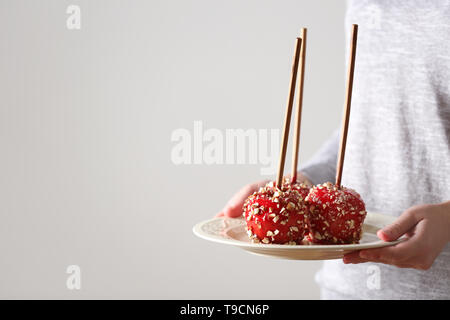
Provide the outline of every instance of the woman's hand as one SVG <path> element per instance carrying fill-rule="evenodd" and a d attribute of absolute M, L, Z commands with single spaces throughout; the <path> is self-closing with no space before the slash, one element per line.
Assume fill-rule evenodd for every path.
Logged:
<path fill-rule="evenodd" d="M 242 215 L 244 202 L 252 193 L 256 191 L 261 187 L 271 181 L 269 180 L 265 180 L 250 184 L 249 184 L 240 189 L 227 203 L 223 209 L 215 217 L 220 217 L 224 216 L 234 218 Z M 297 177 L 297 182 L 302 183 L 311 184 L 306 177 L 299 173 Z"/>
<path fill-rule="evenodd" d="M 407 210 L 392 224 L 378 231 L 377 236 L 384 241 L 393 241 L 405 235 L 406 239 L 396 245 L 380 248 L 363 250 L 344 255 L 343 262 L 347 264 L 350 263 L 378 262 L 393 265 L 402 268 L 412 268 L 422 270 L 428 270 L 431 266 L 444 247 L 450 240 L 450 202 L 439 204 L 414 206 Z"/>

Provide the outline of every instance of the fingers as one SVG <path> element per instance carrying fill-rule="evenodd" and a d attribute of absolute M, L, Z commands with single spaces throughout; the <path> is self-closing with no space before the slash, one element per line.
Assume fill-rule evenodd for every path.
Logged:
<path fill-rule="evenodd" d="M 442 248 L 435 249 L 427 240 L 430 231 L 432 232 L 425 221 L 421 221 L 414 227 L 413 237 L 408 237 L 403 241 L 393 246 L 374 249 L 361 250 L 358 255 L 362 260 L 360 261 L 367 261 L 387 264 L 402 268 L 412 268 L 420 270 L 428 270 L 432 266 L 435 259 L 439 254 Z M 360 263 L 357 258 L 353 258 L 354 263 Z"/>
<path fill-rule="evenodd" d="M 361 250 L 359 253 L 360 258 L 373 262 L 376 262 L 388 264 L 396 266 L 404 266 L 409 261 L 416 255 L 416 251 L 420 249 L 420 246 L 415 239 L 409 239 L 395 245 L 381 248 Z"/>
<path fill-rule="evenodd" d="M 252 184 L 253 185 L 248 185 L 244 187 L 237 193 L 232 197 L 226 205 L 223 210 L 224 216 L 233 218 L 237 217 L 242 214 L 242 209 L 244 202 L 249 195 L 253 193 L 256 188 L 256 186 Z"/>
<path fill-rule="evenodd" d="M 379 238 L 384 241 L 392 241 L 396 240 L 411 229 L 418 223 L 419 219 L 414 215 L 412 210 L 408 210 L 403 212 L 401 216 L 397 218 L 395 222 L 385 227 L 377 232 Z"/>
<path fill-rule="evenodd" d="M 397 266 L 403 265 L 413 256 L 417 246 L 415 243 L 415 240 L 406 240 L 396 245 L 382 248 L 368 249 L 352 252 L 344 256 L 343 263 L 352 263 L 352 264 L 368 262 L 373 262 L 389 264 Z"/>
<path fill-rule="evenodd" d="M 401 267 L 404 267 L 407 260 L 414 255 L 414 251 L 417 247 L 416 241 L 413 239 L 409 239 L 396 245 L 380 248 L 361 250 L 345 255 L 343 261 L 345 263 L 355 263 L 353 264 L 368 262 L 375 262 L 389 264 Z M 378 237 L 384 241 L 394 241 L 415 227 L 418 222 L 418 220 L 411 210 L 407 210 L 393 223 L 378 231 L 377 233 Z"/>
<path fill-rule="evenodd" d="M 267 182 L 267 180 L 251 184 L 245 186 L 230 199 L 223 209 L 217 216 L 222 216 L 234 218 L 238 217 L 242 214 L 243 210 L 243 205 L 245 201 L 248 197 L 250 195 L 255 191 L 259 189 L 260 187 L 265 185 Z"/>
<path fill-rule="evenodd" d="M 362 250 L 359 252 L 359 256 L 363 259 L 368 260 L 366 261 L 385 263 L 390 264 L 394 264 L 395 260 L 395 250 L 390 249 L 392 248 L 387 247 L 387 248 L 374 249 Z"/>
<path fill-rule="evenodd" d="M 348 254 L 344 255 L 343 260 L 344 264 L 355 264 L 369 262 L 369 260 L 365 259 L 360 257 L 359 252 L 360 251 L 355 251 Z"/>
<path fill-rule="evenodd" d="M 243 212 L 242 207 L 244 200 L 245 202 L 245 197 L 242 201 L 241 205 L 234 203 L 236 204 L 228 204 L 223 210 L 224 216 L 227 217 L 234 218 L 239 217 L 242 213 Z"/>
<path fill-rule="evenodd" d="M 362 250 L 358 253 L 360 258 L 367 261 L 389 264 L 401 267 L 404 267 L 405 263 L 410 257 L 414 255 L 414 250 L 418 248 L 415 239 L 408 239 L 408 240 L 401 242 L 397 245 L 374 249 Z M 414 210 L 409 209 L 402 213 L 400 217 L 395 220 L 395 222 L 385 227 L 377 232 L 379 238 L 384 241 L 392 241 L 396 240 L 413 229 L 417 224 L 421 220 L 414 214 Z"/>

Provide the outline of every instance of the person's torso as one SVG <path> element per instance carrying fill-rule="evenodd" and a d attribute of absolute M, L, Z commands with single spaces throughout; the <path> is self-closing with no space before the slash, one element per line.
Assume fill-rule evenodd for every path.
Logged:
<path fill-rule="evenodd" d="M 450 199 L 450 1 L 358 1 L 349 2 L 346 24 L 348 32 L 350 25 L 356 23 L 359 27 L 351 114 L 342 184 L 354 189 L 361 194 L 369 211 L 399 216 L 405 209 L 417 204 L 442 202 Z M 330 289 L 351 296 L 357 295 L 366 298 L 415 298 L 450 297 L 450 249 L 448 245 L 429 271 L 406 270 L 377 264 L 384 287 L 377 291 L 368 289 L 367 282 L 369 265 L 345 266 L 340 262 L 326 262 L 318 281 Z M 438 276 L 439 283 L 429 283 Z"/>

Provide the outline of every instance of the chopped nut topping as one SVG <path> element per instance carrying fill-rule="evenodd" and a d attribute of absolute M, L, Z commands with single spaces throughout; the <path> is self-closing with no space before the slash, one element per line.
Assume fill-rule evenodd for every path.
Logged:
<path fill-rule="evenodd" d="M 288 208 L 286 209 L 290 211 L 294 209 L 295 209 L 295 204 L 291 202 L 289 202 L 286 208 Z"/>

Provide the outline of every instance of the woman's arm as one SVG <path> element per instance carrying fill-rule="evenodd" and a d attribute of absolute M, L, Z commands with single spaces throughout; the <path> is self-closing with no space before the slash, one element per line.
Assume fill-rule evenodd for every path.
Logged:
<path fill-rule="evenodd" d="M 337 160 L 339 145 L 339 133 L 337 129 L 330 137 L 314 155 L 304 166 L 301 166 L 300 171 L 311 183 L 315 185 L 327 182 L 334 182 L 336 173 Z"/>

